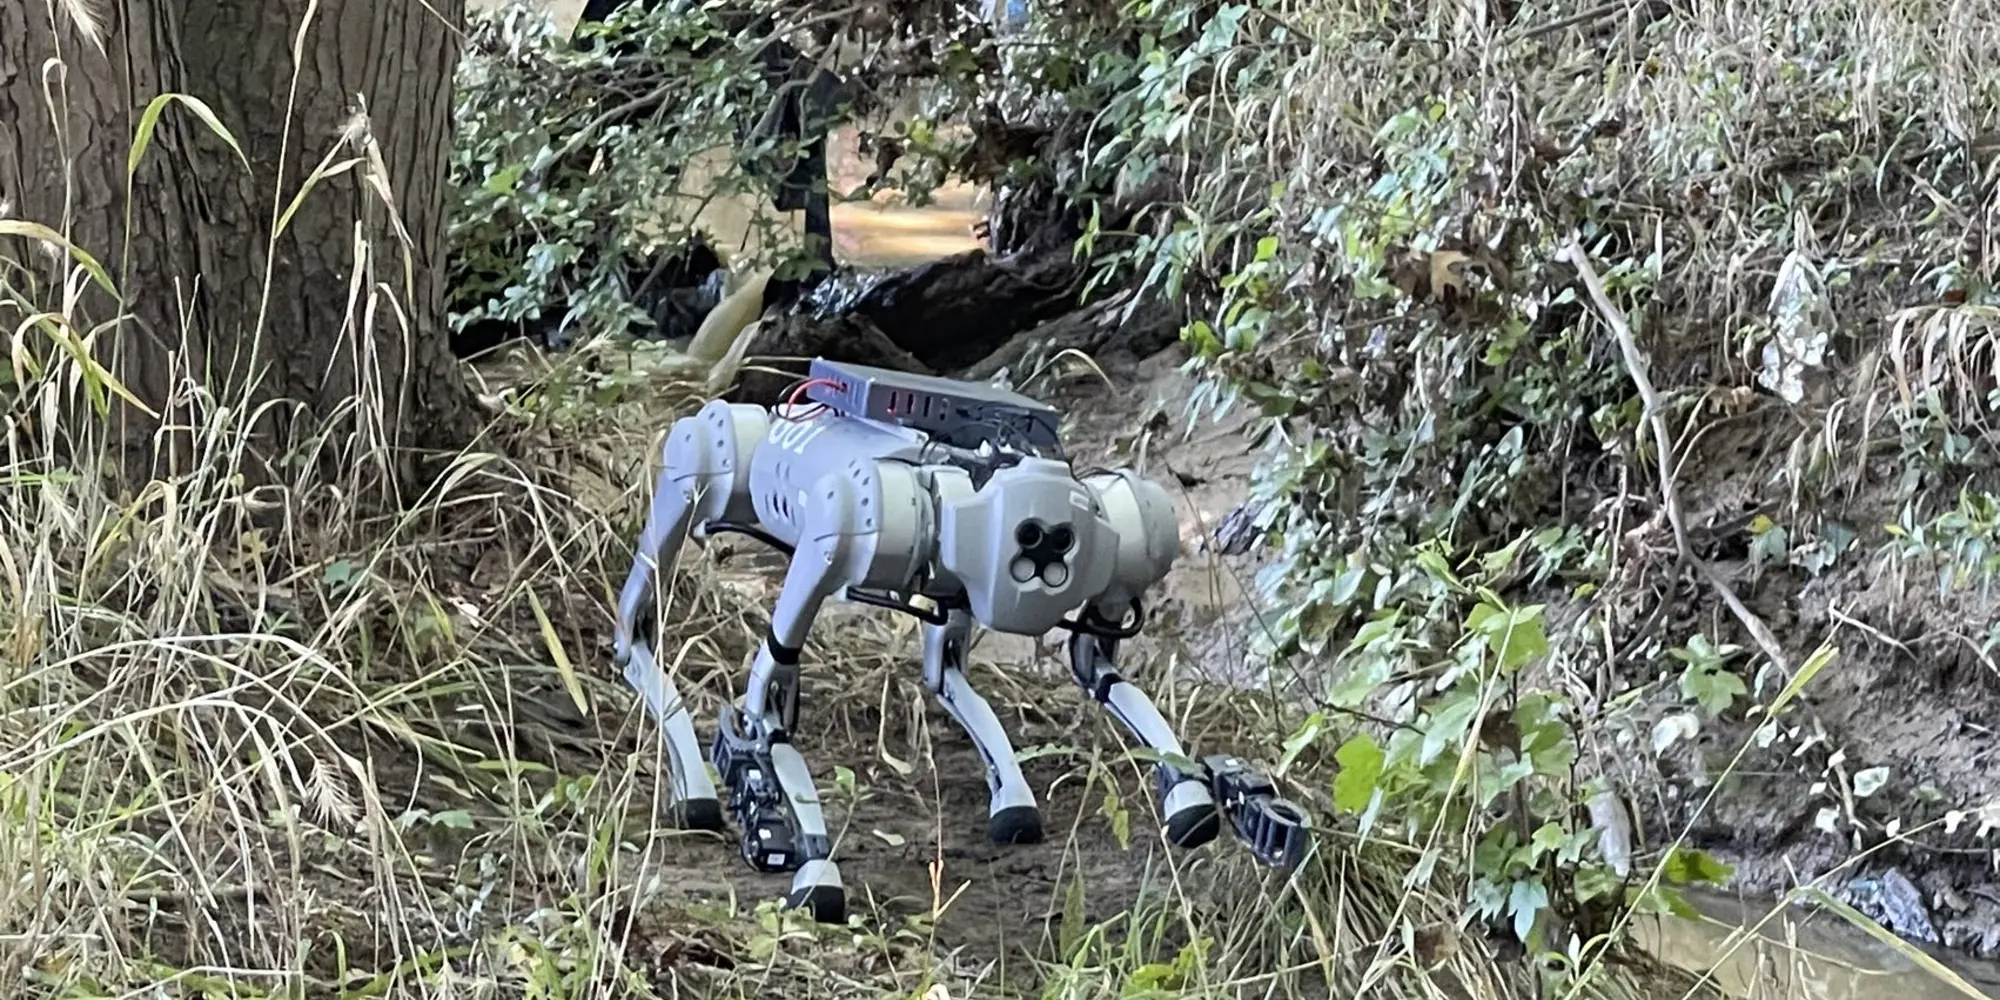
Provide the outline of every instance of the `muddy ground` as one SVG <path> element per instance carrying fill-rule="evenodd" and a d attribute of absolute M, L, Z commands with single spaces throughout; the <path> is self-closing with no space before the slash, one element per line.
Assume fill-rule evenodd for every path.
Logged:
<path fill-rule="evenodd" d="M 1854 495 L 1806 516 L 1787 517 L 1769 482 L 1785 456 L 1770 445 L 1777 436 L 1747 428 L 1712 443 L 1681 490 L 1690 525 L 1708 529 L 1711 558 L 1732 577 L 1738 593 L 1782 642 L 1795 670 L 1824 639 L 1838 648 L 1840 656 L 1807 687 L 1800 716 L 1767 748 L 1754 743 L 1755 722 L 1738 709 L 1687 742 L 1650 761 L 1650 726 L 1665 714 L 1657 708 L 1631 717 L 1627 774 L 1656 839 L 1673 837 L 1692 820 L 1691 837 L 1740 865 L 1734 889 L 1769 893 L 1816 877 L 1904 937 L 1986 957 L 2000 955 L 2000 851 L 1979 816 L 2000 827 L 2000 671 L 1985 645 L 2000 608 L 1986 587 L 1940 588 L 1935 565 L 1896 555 L 1886 529 L 1898 512 L 1881 498 L 1902 469 L 1893 461 L 1870 467 Z M 1748 520 L 1759 512 L 1779 520 L 1799 539 L 1854 537 L 1854 542 L 1820 572 L 1789 565 L 1753 567 Z M 1702 594 L 1703 613 L 1689 616 L 1682 601 L 1650 637 L 1671 646 L 1695 631 L 1754 648 L 1718 603 Z M 1671 660 L 1619 665 L 1629 685 L 1662 679 L 1672 688 Z M 1695 809 L 1746 740 L 1752 746 L 1704 814 Z M 1779 676 L 1746 677 L 1756 701 L 1768 701 L 1785 682 Z M 1964 814 L 1947 830 L 1946 814 Z"/>

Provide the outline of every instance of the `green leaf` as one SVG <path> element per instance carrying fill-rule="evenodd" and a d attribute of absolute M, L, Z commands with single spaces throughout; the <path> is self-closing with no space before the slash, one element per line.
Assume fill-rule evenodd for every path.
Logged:
<path fill-rule="evenodd" d="M 1684 696 L 1694 700 L 1711 716 L 1719 715 L 1730 707 L 1737 698 L 1747 693 L 1747 688 L 1743 680 L 1733 673 L 1717 665 L 1692 662 L 1681 674 L 1679 685 Z"/>
<path fill-rule="evenodd" d="M 1626 904 L 1636 913 L 1672 915 L 1687 920 L 1700 920 L 1703 916 L 1679 891 L 1666 885 L 1644 884 L 1629 887 L 1626 891 Z"/>
<path fill-rule="evenodd" d="M 1611 895 L 1619 890 L 1625 883 L 1609 866 L 1594 864 L 1579 868 L 1572 878 L 1572 889 L 1577 902 L 1584 903 Z"/>
<path fill-rule="evenodd" d="M 1543 622 L 1543 605 L 1533 605 L 1504 610 L 1487 603 L 1481 603 L 1467 617 L 1467 626 L 1484 637 L 1489 650 L 1495 657 L 1497 669 L 1504 673 L 1511 673 L 1532 660 L 1547 653 L 1550 648 Z"/>
<path fill-rule="evenodd" d="M 1568 838 L 1561 826 L 1552 821 L 1544 824 L 1534 832 L 1531 841 L 1531 857 L 1537 860 L 1545 853 L 1561 850 Z"/>
<path fill-rule="evenodd" d="M 338 592 L 351 587 L 361 575 L 360 569 L 351 560 L 339 559 L 328 564 L 322 571 L 322 584 L 330 590 Z"/>
<path fill-rule="evenodd" d="M 1494 577 L 1505 571 L 1516 559 L 1523 543 L 1531 537 L 1525 532 L 1505 547 L 1486 554 L 1480 557 L 1481 568 L 1484 575 L 1488 577 Z"/>
<path fill-rule="evenodd" d="M 1369 807 L 1382 776 L 1386 754 L 1370 735 L 1361 733 L 1350 738 L 1336 751 L 1335 758 L 1339 766 L 1334 782 L 1333 793 L 1336 807 L 1346 812 L 1359 814 Z"/>
<path fill-rule="evenodd" d="M 482 185 L 485 190 L 496 195 L 512 195 L 525 170 L 525 165 L 515 162 L 494 172 Z"/>
<path fill-rule="evenodd" d="M 1360 649 L 1371 643 L 1385 639 L 1392 635 L 1396 627 L 1400 624 L 1402 613 L 1401 608 L 1391 608 L 1379 613 L 1356 631 L 1347 648 L 1350 653 Z"/>
<path fill-rule="evenodd" d="M 137 126 L 133 143 L 128 155 L 128 178 L 133 175 L 150 145 L 159 120 L 167 104 L 178 101 L 186 107 L 235 153 L 247 171 L 251 169 L 246 157 L 234 136 L 220 121 L 209 106 L 198 98 L 176 93 L 164 93 L 156 96 L 148 103 Z"/>
<path fill-rule="evenodd" d="M 1284 741 L 1284 752 L 1276 768 L 1276 777 L 1281 777 L 1285 775 L 1300 753 L 1317 741 L 1319 734 L 1324 727 L 1325 717 L 1323 713 L 1316 712 L 1311 714 L 1301 726 Z"/>
<path fill-rule="evenodd" d="M 1460 689 L 1447 696 L 1442 705 L 1434 708 L 1429 725 L 1424 729 L 1419 761 L 1419 766 L 1429 766 L 1449 747 L 1459 742 L 1467 733 L 1480 704 L 1477 691 Z"/>
<path fill-rule="evenodd" d="M 1518 939 L 1528 944 L 1538 916 L 1548 901 L 1547 891 L 1538 878 L 1515 881 L 1510 889 L 1509 906 L 1513 919 L 1513 928 Z"/>
<path fill-rule="evenodd" d="M 11 236 L 42 242 L 66 254 L 78 263 L 99 287 L 115 298 L 120 298 L 119 293 L 102 265 L 89 253 L 45 225 L 18 219 L 0 219 L 0 237 Z M 156 415 L 147 410 L 149 416 Z"/>
<path fill-rule="evenodd" d="M 446 810 L 432 815 L 431 822 L 451 829 L 468 830 L 473 829 L 473 821 L 468 811 L 464 810 Z"/>
<path fill-rule="evenodd" d="M 1676 884 L 1709 884 L 1719 886 L 1725 885 L 1734 871 L 1734 867 L 1705 852 L 1676 845 L 1661 862 L 1663 877 Z"/>
<path fill-rule="evenodd" d="M 1453 587 L 1462 586 L 1461 581 L 1452 570 L 1444 556 L 1433 548 L 1426 547 L 1416 552 L 1414 558 L 1419 565 L 1434 578 Z"/>
<path fill-rule="evenodd" d="M 1775 717 L 1780 714 L 1804 689 L 1838 654 L 1838 650 L 1830 645 L 1822 645 L 1806 661 L 1773 701 L 1765 714 Z"/>

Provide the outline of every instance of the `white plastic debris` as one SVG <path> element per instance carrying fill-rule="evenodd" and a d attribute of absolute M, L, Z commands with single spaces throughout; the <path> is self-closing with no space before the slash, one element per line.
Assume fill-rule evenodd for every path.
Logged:
<path fill-rule="evenodd" d="M 1804 380 L 1807 370 L 1821 368 L 1835 324 L 1826 296 L 1824 275 L 1800 250 L 1794 250 L 1786 257 L 1779 270 L 1770 305 L 1773 323 L 1773 338 L 1763 346 L 1759 383 L 1793 405 L 1802 401 L 1805 395 Z"/>

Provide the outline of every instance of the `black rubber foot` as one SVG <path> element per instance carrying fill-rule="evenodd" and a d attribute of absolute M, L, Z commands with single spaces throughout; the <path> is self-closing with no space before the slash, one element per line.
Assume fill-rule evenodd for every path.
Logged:
<path fill-rule="evenodd" d="M 825 924 L 842 924 L 846 923 L 845 894 L 843 888 L 833 885 L 816 885 L 787 894 L 786 908 L 804 910 L 814 921 Z"/>
<path fill-rule="evenodd" d="M 1042 843 L 1044 831 L 1039 810 L 1034 806 L 1012 806 L 992 815 L 989 820 L 989 837 L 993 843 L 1003 845 L 1021 845 Z"/>
<path fill-rule="evenodd" d="M 1221 813 L 1212 804 L 1204 807 L 1183 809 L 1168 818 L 1167 829 L 1170 841 L 1180 848 L 1191 849 L 1205 845 L 1217 837 L 1221 829 Z"/>
<path fill-rule="evenodd" d="M 718 832 L 727 830 L 722 805 L 717 799 L 692 799 L 676 804 L 672 809 L 679 829 Z"/>

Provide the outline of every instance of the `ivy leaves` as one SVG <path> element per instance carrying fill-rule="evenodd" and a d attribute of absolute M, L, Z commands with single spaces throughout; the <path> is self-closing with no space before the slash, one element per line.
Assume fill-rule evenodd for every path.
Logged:
<path fill-rule="evenodd" d="M 1703 635 L 1697 634 L 1684 646 L 1668 650 L 1671 656 L 1685 664 L 1679 679 L 1679 687 L 1684 696 L 1695 702 L 1711 716 L 1720 715 L 1748 690 L 1741 678 L 1726 668 L 1728 659 L 1741 652 L 1741 647 L 1732 644 L 1714 645 Z"/>
<path fill-rule="evenodd" d="M 1372 812 L 1380 801 L 1380 784 L 1386 760 L 1385 752 L 1368 733 L 1361 733 L 1352 737 L 1337 750 L 1335 756 L 1338 770 L 1333 789 L 1334 805 L 1343 812 L 1361 814 Z"/>
<path fill-rule="evenodd" d="M 1550 648 L 1543 620 L 1543 605 L 1536 605 L 1507 609 L 1500 607 L 1495 599 L 1479 603 L 1468 615 L 1465 625 L 1470 631 L 1484 639 L 1499 671 L 1504 674 L 1511 674 L 1527 663 L 1547 653 Z"/>

